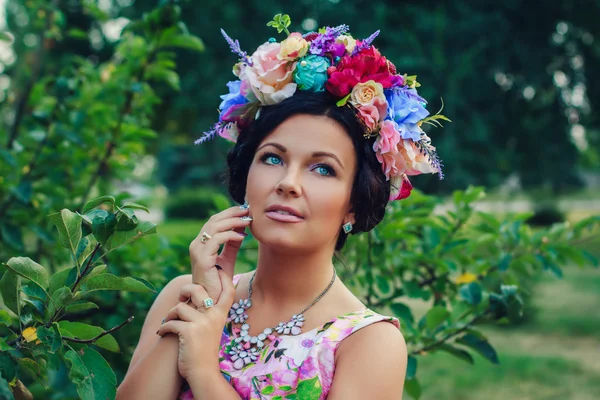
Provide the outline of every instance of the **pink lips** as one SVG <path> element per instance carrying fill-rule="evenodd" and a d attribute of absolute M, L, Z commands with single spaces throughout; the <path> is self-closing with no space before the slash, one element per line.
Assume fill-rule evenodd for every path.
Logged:
<path fill-rule="evenodd" d="M 274 205 L 267 209 L 266 214 L 269 218 L 276 221 L 285 222 L 300 222 L 304 220 L 299 212 L 292 208 L 284 206 Z M 286 213 L 280 213 L 279 211 L 282 211 Z"/>

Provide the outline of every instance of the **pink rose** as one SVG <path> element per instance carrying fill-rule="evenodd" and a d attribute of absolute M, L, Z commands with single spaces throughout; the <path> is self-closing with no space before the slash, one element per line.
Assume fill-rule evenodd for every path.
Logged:
<path fill-rule="evenodd" d="M 376 156 L 378 160 L 382 165 L 383 171 L 389 181 L 391 177 L 401 175 L 406 169 L 406 163 L 402 155 L 398 152 L 392 152 L 384 153 L 376 152 Z"/>
<path fill-rule="evenodd" d="M 240 80 L 246 81 L 250 84 L 250 88 L 256 97 L 262 104 L 269 105 L 276 104 L 291 96 L 295 93 L 297 84 L 293 83 L 293 74 L 296 64 L 277 58 L 281 48 L 281 43 L 271 43 L 267 42 L 257 48 L 257 49 L 251 57 L 252 66 L 247 65 L 240 71 Z"/>
<path fill-rule="evenodd" d="M 387 102 L 379 98 L 375 98 L 371 104 L 367 105 L 362 105 L 357 108 L 359 117 L 363 120 L 368 129 L 372 131 L 376 129 L 380 121 L 386 117 L 387 113 Z"/>
<path fill-rule="evenodd" d="M 397 124 L 393 121 L 389 120 L 385 120 L 381 125 L 381 127 L 378 139 L 375 142 L 373 146 L 374 151 L 381 153 L 398 152 L 397 145 L 401 139 L 400 134 L 397 129 Z M 368 106 L 364 106 L 359 109 L 359 111 L 365 107 L 370 107 Z"/>

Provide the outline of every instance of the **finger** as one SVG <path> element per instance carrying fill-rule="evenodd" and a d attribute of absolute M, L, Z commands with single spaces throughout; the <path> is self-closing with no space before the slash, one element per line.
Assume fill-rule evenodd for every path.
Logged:
<path fill-rule="evenodd" d="M 181 302 L 185 302 L 191 299 L 192 304 L 198 309 L 205 306 L 204 300 L 211 297 L 207 292 L 205 288 L 200 284 L 187 284 L 182 287 L 180 291 L 179 300 Z"/>
<path fill-rule="evenodd" d="M 241 217 L 235 217 L 224 219 L 214 223 L 206 224 L 205 228 L 211 232 L 209 232 L 212 236 L 216 233 L 233 230 L 239 231 L 243 230 L 252 223 L 251 219 L 245 218 L 243 217 L 248 217 L 248 215 L 245 215 Z"/>
<path fill-rule="evenodd" d="M 232 277 L 227 274 L 223 269 L 218 271 L 221 283 L 223 289 L 215 306 L 216 307 L 220 308 L 221 311 L 225 311 L 229 310 L 234 300 L 235 292 L 235 288 L 232 281 Z"/>
<path fill-rule="evenodd" d="M 249 215 L 249 209 L 243 209 L 239 206 L 235 206 L 226 209 L 214 215 L 210 218 L 208 222 L 213 223 L 218 222 L 225 219 L 244 216 L 245 215 Z"/>
<path fill-rule="evenodd" d="M 181 334 L 185 326 L 186 322 L 177 320 L 173 320 L 173 321 L 166 322 L 165 324 L 161 325 L 157 332 L 157 335 L 161 336 L 161 337 L 169 333 L 177 334 L 177 335 Z"/>
<path fill-rule="evenodd" d="M 186 303 L 179 303 L 169 311 L 163 321 L 166 322 L 173 320 L 179 320 L 187 322 L 193 321 L 198 315 L 199 310 L 198 310 L 191 305 Z"/>
<path fill-rule="evenodd" d="M 224 232 L 221 232 L 214 235 L 204 244 L 203 253 L 216 256 L 221 245 L 230 242 L 238 242 L 241 244 L 246 235 L 233 231 L 228 231 Z"/>

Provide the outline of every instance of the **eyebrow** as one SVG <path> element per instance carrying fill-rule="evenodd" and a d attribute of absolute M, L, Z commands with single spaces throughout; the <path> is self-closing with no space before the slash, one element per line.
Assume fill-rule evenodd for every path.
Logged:
<path fill-rule="evenodd" d="M 318 152 L 311 153 L 313 158 L 320 157 L 328 157 L 334 159 L 339 165 L 342 169 L 344 169 L 344 165 L 343 164 L 339 159 L 339 158 L 332 153 L 320 151 Z M 286 153 L 287 151 L 286 147 L 280 144 L 271 142 L 268 142 L 261 146 L 257 151 L 258 151 L 267 146 L 272 146 L 276 148 L 282 152 L 282 153 Z"/>

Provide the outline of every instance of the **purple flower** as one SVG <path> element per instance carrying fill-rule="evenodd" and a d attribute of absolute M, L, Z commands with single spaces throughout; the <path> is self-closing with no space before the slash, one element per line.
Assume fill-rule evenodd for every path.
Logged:
<path fill-rule="evenodd" d="M 314 345 L 314 341 L 310 339 L 304 339 L 301 343 L 303 347 L 308 348 L 312 348 Z"/>
<path fill-rule="evenodd" d="M 242 81 L 238 80 L 239 81 L 233 81 L 226 83 L 229 89 L 229 93 L 221 96 L 222 101 L 219 107 L 220 110 L 219 121 L 223 121 L 223 117 L 227 114 L 233 106 L 242 105 L 248 103 L 248 100 L 241 94 L 240 90 Z"/>
<path fill-rule="evenodd" d="M 347 25 L 342 25 L 332 28 L 326 26 L 325 33 L 319 33 L 311 42 L 309 50 L 310 54 L 322 56 L 328 53 L 332 54 L 335 57 L 344 55 L 345 49 L 343 45 L 341 47 L 335 43 L 337 37 L 342 34 L 345 34 L 349 29 Z"/>
<path fill-rule="evenodd" d="M 388 103 L 388 119 L 395 121 L 398 125 L 398 129 L 403 139 L 410 139 L 418 142 L 421 138 L 422 129 L 416 124 L 430 114 L 425 108 L 425 101 L 418 95 L 414 89 L 402 88 L 393 88 L 385 91 L 386 99 Z"/>

